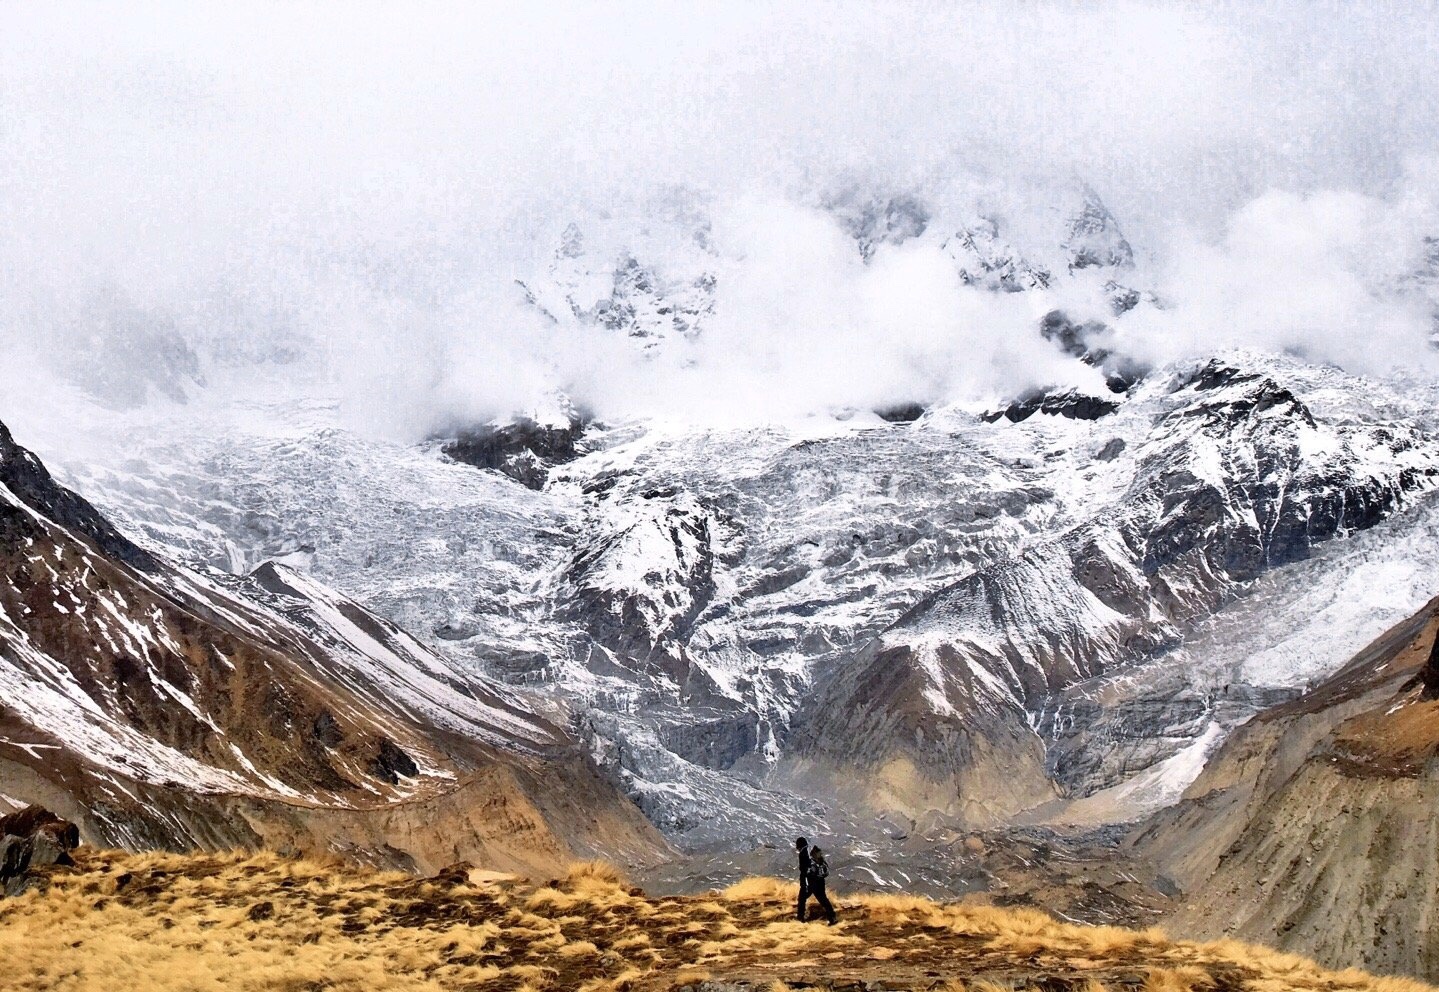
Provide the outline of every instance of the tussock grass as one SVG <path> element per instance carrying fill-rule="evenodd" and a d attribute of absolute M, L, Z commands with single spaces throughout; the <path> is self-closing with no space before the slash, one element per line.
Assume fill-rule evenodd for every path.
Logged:
<path fill-rule="evenodd" d="M 836 899 L 842 922 L 836 927 L 794 921 L 794 887 L 776 879 L 755 877 L 704 897 L 651 900 L 608 864 L 578 863 L 539 887 L 493 873 L 453 868 L 430 880 L 357 868 L 331 859 L 288 859 L 271 853 L 191 856 L 82 851 L 76 868 L 52 868 L 47 888 L 0 902 L 0 952 L 7 992 L 119 992 L 142 989 L 163 992 L 562 992 L 644 992 L 698 985 L 710 979 L 755 992 L 770 988 L 857 987 L 881 979 L 886 987 L 984 992 L 1432 992 L 1421 982 L 1326 970 L 1303 958 L 1233 941 L 1198 943 L 1172 940 L 1161 931 L 1079 926 L 1031 909 L 940 903 L 890 893 Z"/>

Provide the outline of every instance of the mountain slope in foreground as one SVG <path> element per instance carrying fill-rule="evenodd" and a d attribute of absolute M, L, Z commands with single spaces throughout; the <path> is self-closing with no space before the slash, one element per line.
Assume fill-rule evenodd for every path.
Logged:
<path fill-rule="evenodd" d="M 312 580 L 270 563 L 241 578 L 219 577 L 181 568 L 131 542 L 80 496 L 61 486 L 0 424 L 0 810 L 38 802 L 74 821 L 89 842 L 136 848 L 270 848 L 342 852 L 372 863 L 424 872 L 467 856 L 514 868 L 544 866 L 576 856 L 653 857 L 665 846 L 638 811 L 607 784 L 575 739 L 534 712 L 517 693 L 479 678 L 461 679 L 406 633 Z"/>
<path fill-rule="evenodd" d="M 1356 971 L 1328 972 L 1303 959 L 1232 941 L 1207 944 L 1171 940 L 1161 932 L 1066 924 L 1038 911 L 948 904 L 892 895 L 839 899 L 842 922 L 834 928 L 793 921 L 793 887 L 760 877 L 705 896 L 654 899 L 627 885 L 609 867 L 589 862 L 540 887 L 455 864 L 431 879 L 270 855 L 132 855 L 81 849 L 76 867 L 48 869 L 47 885 L 0 903 L 0 954 L 8 988 L 23 992 L 57 989 L 270 989 L 374 992 L 458 989 L 601 990 L 899 989 L 1032 989 L 1047 992 L 1188 992 L 1201 990 L 1422 992 L 1430 986 Z"/>
<path fill-rule="evenodd" d="M 1171 923 L 1183 932 L 1264 941 L 1329 962 L 1357 962 L 1368 968 L 1427 976 L 1439 974 L 1439 822 L 1434 817 L 1439 795 L 1439 605 L 1438 598 L 1371 644 L 1334 676 L 1300 698 L 1260 714 L 1227 740 L 1177 806 L 1157 813 L 1129 842 L 1168 872 L 1186 892 Z"/>

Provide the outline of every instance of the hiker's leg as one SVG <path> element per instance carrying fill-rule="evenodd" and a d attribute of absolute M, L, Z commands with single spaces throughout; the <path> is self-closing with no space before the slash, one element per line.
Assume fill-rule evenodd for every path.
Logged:
<path fill-rule="evenodd" d="M 807 902 L 810 894 L 808 887 L 805 881 L 801 881 L 799 891 L 796 916 L 798 920 L 803 921 L 806 919 Z"/>
<path fill-rule="evenodd" d="M 815 889 L 813 894 L 823 908 L 830 923 L 834 922 L 838 919 L 835 911 L 827 896 L 825 887 L 822 885 Z"/>

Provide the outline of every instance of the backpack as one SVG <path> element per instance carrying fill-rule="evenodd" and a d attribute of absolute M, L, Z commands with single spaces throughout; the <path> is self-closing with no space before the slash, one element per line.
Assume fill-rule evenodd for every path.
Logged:
<path fill-rule="evenodd" d="M 812 861 L 809 870 L 810 878 L 817 881 L 822 881 L 827 877 L 829 872 L 827 863 L 820 861 Z"/>

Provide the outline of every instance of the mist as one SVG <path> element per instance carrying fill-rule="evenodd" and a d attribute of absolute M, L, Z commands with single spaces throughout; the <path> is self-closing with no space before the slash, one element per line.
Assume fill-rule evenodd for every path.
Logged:
<path fill-rule="evenodd" d="M 1421 5 L 1175 4 L 1155 5 L 567 4 L 512 11 L 451 5 L 6 5 L 0 26 L 0 420 L 81 395 L 107 409 L 210 403 L 290 389 L 335 397 L 351 427 L 402 440 L 542 406 L 559 393 L 595 416 L 743 423 L 912 402 L 986 402 L 1038 385 L 1102 388 L 1098 375 L 1039 336 L 1038 318 L 1054 307 L 1113 323 L 1112 346 L 1145 362 L 1175 360 L 1224 346 L 1283 350 L 1364 373 L 1439 372 L 1433 357 L 1435 286 L 1423 237 L 1435 234 L 1439 12 Z M 977 216 L 997 216 L 1024 251 L 1049 265 L 1062 202 L 1081 182 L 1100 194 L 1137 252 L 1133 283 L 1164 303 L 1112 318 L 1094 286 L 1071 281 L 1037 293 L 998 294 L 963 284 L 944 250 L 945 237 Z M 650 349 L 534 302 L 571 223 L 602 259 L 629 253 L 678 286 L 702 270 L 714 279 L 713 307 L 695 336 Z M 925 231 L 862 255 L 835 204 L 899 195 L 925 205 Z"/>

